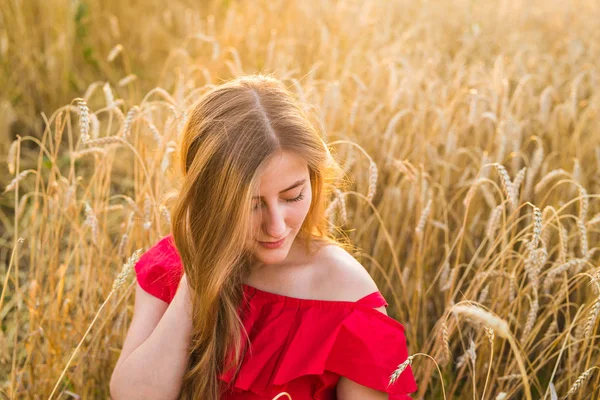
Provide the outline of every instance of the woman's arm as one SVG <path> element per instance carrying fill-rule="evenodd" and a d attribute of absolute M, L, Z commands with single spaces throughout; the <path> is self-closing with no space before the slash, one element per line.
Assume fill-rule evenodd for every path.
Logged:
<path fill-rule="evenodd" d="M 386 400 L 390 397 L 387 393 L 375 390 L 357 383 L 344 377 L 341 377 L 336 387 L 337 400 Z"/>
<path fill-rule="evenodd" d="M 113 400 L 128 399 L 176 399 L 180 392 L 183 378 L 189 359 L 189 348 L 191 329 L 191 304 L 189 296 L 189 287 L 184 273 L 172 302 L 168 304 L 147 293 L 137 284 L 133 319 L 126 337 L 122 352 L 113 372 L 110 383 L 110 392 Z"/>

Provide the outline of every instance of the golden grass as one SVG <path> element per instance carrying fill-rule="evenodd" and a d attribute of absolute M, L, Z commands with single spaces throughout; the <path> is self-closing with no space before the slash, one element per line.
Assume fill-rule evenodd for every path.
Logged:
<path fill-rule="evenodd" d="M 169 232 L 169 200 L 178 183 L 174 168 L 178 138 L 190 102 L 222 80 L 244 73 L 273 72 L 316 112 L 314 119 L 355 184 L 351 191 L 335 191 L 328 215 L 363 252 L 355 255 L 372 274 L 390 305 L 387 312 L 405 325 L 411 358 L 397 364 L 411 363 L 420 389 L 415 398 L 484 399 L 600 397 L 599 351 L 600 269 L 598 265 L 600 162 L 599 110 L 600 4 L 590 1 L 449 1 L 439 4 L 399 0 L 386 2 L 338 1 L 211 1 L 199 8 L 194 0 L 148 1 L 134 7 L 118 1 L 56 0 L 31 3 L 0 0 L 0 145 L 2 164 L 0 275 L 0 394 L 8 398 L 108 398 L 108 382 L 131 318 L 134 283 L 118 273 L 135 249 L 145 248 Z"/>

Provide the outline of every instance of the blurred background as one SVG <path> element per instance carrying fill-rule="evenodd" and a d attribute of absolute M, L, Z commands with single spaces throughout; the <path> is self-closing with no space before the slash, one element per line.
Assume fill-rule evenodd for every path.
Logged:
<path fill-rule="evenodd" d="M 304 104 L 353 183 L 336 193 L 329 210 L 333 233 L 347 238 L 361 250 L 354 255 L 371 273 L 390 305 L 387 312 L 405 326 L 410 353 L 426 353 L 411 362 L 420 389 L 413 398 L 451 399 L 600 398 L 600 363 L 598 329 L 600 274 L 598 254 L 600 144 L 599 119 L 600 2 L 595 1 L 519 0 L 359 1 L 353 0 L 221 1 L 0 0 L 0 227 L 0 397 L 9 399 L 68 398 L 108 398 L 108 382 L 132 316 L 135 279 L 130 272 L 132 254 L 169 233 L 169 201 L 177 190 L 176 149 L 188 106 L 213 85 L 242 74 L 264 72 L 282 79 Z M 484 312 L 474 316 L 456 306 L 475 303 Z"/>

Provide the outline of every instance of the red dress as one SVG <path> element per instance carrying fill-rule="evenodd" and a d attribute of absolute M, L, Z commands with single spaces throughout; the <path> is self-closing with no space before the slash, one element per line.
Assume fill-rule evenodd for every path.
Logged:
<path fill-rule="evenodd" d="M 403 324 L 373 308 L 389 305 L 379 291 L 374 292 L 355 302 L 306 299 L 295 298 L 264 291 L 244 284 L 243 289 L 245 302 L 240 315 L 250 339 L 252 354 L 247 352 L 234 385 L 220 397 L 226 400 L 271 400 L 278 394 L 285 391 L 295 400 L 336 400 L 336 383 L 343 376 L 362 385 L 388 393 L 390 400 L 403 400 L 412 398 L 408 394 L 417 391 L 417 386 L 410 366 L 403 372 L 393 385 L 388 386 L 389 378 L 398 365 L 407 359 L 408 355 Z M 183 272 L 182 264 L 170 234 L 160 240 L 142 255 L 135 267 L 138 282 L 145 291 L 168 303 L 173 299 Z M 233 372 L 219 375 L 224 384 L 232 380 Z M 287 400 L 288 396 L 281 396 L 278 400 Z"/>

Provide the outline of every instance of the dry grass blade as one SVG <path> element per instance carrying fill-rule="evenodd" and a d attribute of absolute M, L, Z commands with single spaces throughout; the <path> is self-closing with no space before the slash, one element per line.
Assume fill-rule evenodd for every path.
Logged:
<path fill-rule="evenodd" d="M 479 307 L 460 303 L 455 305 L 451 309 L 452 312 L 470 317 L 472 319 L 493 329 L 496 334 L 503 338 L 508 340 L 511 346 L 516 361 L 521 373 L 522 380 L 524 387 L 525 396 L 528 400 L 532 400 L 528 376 L 525 367 L 524 363 L 520 355 L 520 350 L 515 341 L 511 333 L 507 322 L 487 311 L 486 311 Z"/>
<path fill-rule="evenodd" d="M 92 321 L 89 325 L 86 331 L 68 361 L 49 396 L 49 400 L 51 400 L 54 394 L 58 388 L 66 372 L 86 337 L 95 323 L 100 313 L 112 295 L 125 281 L 128 276 L 134 268 L 142 253 L 143 249 L 139 249 L 134 252 L 123 266 L 122 270 L 117 277 L 114 282 L 111 290 L 107 297 L 98 310 Z"/>
<path fill-rule="evenodd" d="M 105 265 L 121 265 L 138 245 L 167 234 L 177 223 L 169 211 L 184 181 L 180 144 L 211 135 L 194 105 L 223 82 L 245 71 L 264 71 L 280 79 L 298 101 L 298 116 L 271 115 L 274 129 L 294 133 L 289 124 L 306 116 L 308 129 L 321 136 L 330 153 L 324 156 L 341 164 L 338 179 L 324 179 L 321 193 L 331 193 L 331 202 L 312 209 L 327 211 L 317 230 L 353 245 L 368 262 L 366 268 L 389 303 L 389 316 L 405 324 L 409 355 L 429 354 L 444 361 L 444 376 L 461 379 L 452 385 L 452 398 L 525 398 L 530 383 L 535 394 L 567 393 L 582 371 L 600 363 L 598 346 L 600 271 L 597 262 L 600 221 L 600 143 L 596 135 L 600 106 L 596 20 L 600 20 L 598 1 L 557 2 L 449 1 L 437 4 L 343 1 L 192 2 L 176 0 L 152 8 L 139 2 L 125 2 L 105 13 L 100 1 L 49 0 L 0 10 L 0 66 L 10 74 L 0 77 L 0 147 L 6 156 L 0 224 L 5 245 L 27 236 L 27 247 L 0 253 L 4 284 L 0 308 L 0 387 L 7 398 L 46 398 L 81 336 L 100 309 L 105 308 L 74 357 L 59 385 L 69 382 L 69 392 L 58 387 L 54 397 L 110 398 L 108 381 L 134 309 L 125 270 L 116 278 Z M 438 397 L 444 386 L 427 361 L 421 369 L 418 357 L 412 359 L 419 398 Z M 242 123 L 225 134 L 238 145 L 259 126 Z M 571 397 L 600 397 L 594 376 Z M 105 292 L 120 289 L 104 307 Z M 483 326 L 462 326 L 467 317 Z M 455 363 L 467 349 L 462 370 Z M 476 300 L 481 308 L 463 308 Z M 39 15 L 52 17 L 36 24 Z M 458 315 L 449 310 L 459 302 Z"/>

